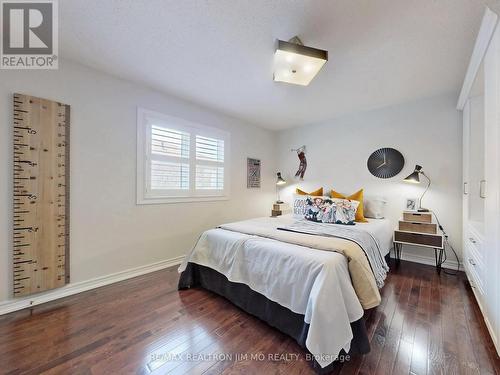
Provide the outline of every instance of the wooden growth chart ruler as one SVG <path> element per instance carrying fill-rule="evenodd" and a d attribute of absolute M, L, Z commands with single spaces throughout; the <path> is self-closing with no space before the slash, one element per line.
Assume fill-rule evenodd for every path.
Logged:
<path fill-rule="evenodd" d="M 14 296 L 23 296 L 62 286 L 69 281 L 69 136 L 70 106 L 48 100 L 20 94 L 14 94 L 13 122 L 14 178 L 13 201 L 13 254 Z"/>

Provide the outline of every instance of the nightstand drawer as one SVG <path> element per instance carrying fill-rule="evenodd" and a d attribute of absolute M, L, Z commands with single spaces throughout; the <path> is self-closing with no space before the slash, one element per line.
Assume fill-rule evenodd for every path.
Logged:
<path fill-rule="evenodd" d="M 443 237 L 439 235 L 425 234 L 406 232 L 396 230 L 394 233 L 394 241 L 399 242 L 418 245 L 426 246 L 436 248 L 443 248 Z"/>
<path fill-rule="evenodd" d="M 411 232 L 415 232 L 431 234 L 437 234 L 437 224 L 433 223 L 408 222 L 406 221 L 399 221 L 399 230 Z"/>
<path fill-rule="evenodd" d="M 403 217 L 404 221 L 414 222 L 431 223 L 432 221 L 432 214 L 430 213 L 409 212 L 408 212 L 403 212 Z"/>

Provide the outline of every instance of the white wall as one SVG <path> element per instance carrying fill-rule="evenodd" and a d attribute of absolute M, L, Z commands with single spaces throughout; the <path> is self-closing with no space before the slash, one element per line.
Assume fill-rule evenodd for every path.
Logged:
<path fill-rule="evenodd" d="M 432 186 L 423 201 L 423 206 L 435 210 L 448 233 L 453 246 L 461 253 L 461 228 L 462 208 L 461 197 L 462 163 L 462 134 L 461 115 L 456 109 L 456 95 L 448 95 L 396 106 L 354 114 L 320 124 L 282 131 L 278 134 L 279 168 L 287 180 L 291 182 L 283 191 L 282 196 L 290 202 L 292 193 L 297 185 L 307 191 L 323 186 L 326 194 L 332 188 L 344 193 L 352 193 L 361 188 L 365 188 L 365 196 L 385 196 L 388 200 L 387 212 L 395 227 L 401 215 L 406 197 L 418 197 L 423 192 L 424 184 L 416 185 L 405 183 L 402 180 L 413 171 L 415 164 L 421 165 L 432 181 Z M 405 156 L 405 166 L 402 172 L 395 177 L 387 180 L 377 178 L 369 173 L 366 163 L 371 153 L 381 147 L 392 147 L 399 150 Z M 308 165 L 304 182 L 297 182 L 293 177 L 298 167 L 297 154 L 289 150 L 306 144 Z M 414 254 L 434 258 L 432 249 L 413 249 L 405 247 L 404 254 Z M 448 258 L 455 259 L 450 250 Z"/>
<path fill-rule="evenodd" d="M 12 297 L 12 216 L 12 93 L 17 92 L 59 101 L 71 105 L 71 282 L 84 281 L 139 266 L 180 256 L 190 250 L 201 232 L 223 222 L 269 214 L 274 195 L 275 161 L 274 146 L 276 137 L 273 133 L 159 93 L 64 60 L 57 71 L 0 71 L 0 182 L 0 302 Z M 203 124 L 224 129 L 231 133 L 231 201 L 136 206 L 136 106 L 142 107 Z M 262 159 L 262 189 L 246 189 L 246 160 L 248 156 Z"/>
<path fill-rule="evenodd" d="M 434 182 L 423 204 L 435 210 L 449 233 L 452 244 L 461 251 L 461 119 L 455 108 L 456 96 L 452 95 L 351 115 L 320 124 L 273 133 L 163 94 L 67 61 L 62 61 L 58 71 L 0 71 L 0 115 L 2 119 L 0 140 L 0 302 L 12 297 L 12 216 L 12 93 L 19 92 L 71 104 L 71 282 L 79 282 L 182 255 L 190 249 L 201 232 L 222 222 L 267 215 L 274 196 L 274 179 L 278 164 L 289 183 L 298 166 L 298 158 L 290 149 L 306 143 L 308 164 L 305 181 L 286 185 L 282 197 L 289 199 L 294 188 L 298 185 L 306 190 L 322 186 L 349 193 L 363 187 L 367 195 L 382 195 L 388 198 L 388 217 L 396 223 L 401 214 L 405 198 L 418 196 L 423 188 L 401 182 L 417 163 L 421 164 Z M 230 201 L 163 205 L 136 205 L 135 187 L 136 175 L 136 106 L 147 108 L 231 132 L 231 197 Z M 381 147 L 394 147 L 402 152 L 406 160 L 405 169 L 395 178 L 383 181 L 371 175 L 366 168 L 366 161 L 371 152 Z M 246 189 L 246 156 L 262 159 L 262 188 L 257 190 Z M 432 257 L 431 251 L 404 250 Z"/>

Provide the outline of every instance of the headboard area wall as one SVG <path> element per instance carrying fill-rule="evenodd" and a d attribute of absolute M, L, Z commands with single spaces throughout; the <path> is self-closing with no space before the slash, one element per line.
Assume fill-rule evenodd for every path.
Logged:
<path fill-rule="evenodd" d="M 324 186 L 325 196 L 332 188 L 343 193 L 350 194 L 364 187 L 366 197 L 382 196 L 387 199 L 386 217 L 393 221 L 395 228 L 405 206 L 406 198 L 420 197 L 426 184 L 408 184 L 402 180 L 412 172 L 416 164 L 421 165 L 432 180 L 432 186 L 425 196 L 423 205 L 435 211 L 450 237 L 450 241 L 461 257 L 461 229 L 462 207 L 461 199 L 462 149 L 461 115 L 456 109 L 456 94 L 421 100 L 416 102 L 348 115 L 319 124 L 281 131 L 278 136 L 278 166 L 287 184 L 281 191 L 281 199 L 289 203 L 297 186 L 308 192 Z M 405 159 L 405 164 L 401 172 L 394 177 L 386 179 L 377 178 L 370 173 L 367 167 L 367 160 L 372 152 L 383 147 L 391 147 L 401 152 Z M 307 145 L 307 168 L 303 182 L 294 177 L 298 164 L 297 154 L 289 151 L 298 145 Z M 415 260 L 419 257 L 427 257 L 433 261 L 434 254 L 431 250 L 413 249 L 409 248 L 404 252 Z M 447 259 L 454 260 L 454 255 L 450 251 Z"/>

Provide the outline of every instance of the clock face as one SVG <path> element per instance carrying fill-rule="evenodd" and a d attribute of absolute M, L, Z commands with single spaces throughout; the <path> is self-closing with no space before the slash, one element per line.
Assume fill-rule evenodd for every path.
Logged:
<path fill-rule="evenodd" d="M 382 148 L 373 152 L 368 159 L 367 164 L 368 169 L 371 174 L 379 178 L 390 178 L 395 176 L 403 169 L 404 165 L 404 158 L 402 154 L 397 150 L 392 148 Z"/>

